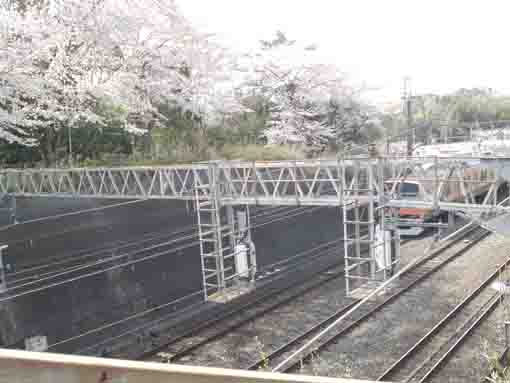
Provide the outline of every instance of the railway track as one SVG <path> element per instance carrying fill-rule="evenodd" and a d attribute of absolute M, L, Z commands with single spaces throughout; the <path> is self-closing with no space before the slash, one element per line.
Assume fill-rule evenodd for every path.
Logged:
<path fill-rule="evenodd" d="M 336 330 L 320 339 L 314 347 L 306 350 L 293 361 L 281 364 L 311 339 L 322 331 L 329 325 L 344 315 L 359 302 L 353 302 L 341 308 L 332 315 L 316 324 L 295 338 L 245 367 L 249 369 L 256 369 L 261 368 L 275 370 L 281 372 L 292 372 L 302 367 L 303 363 L 307 363 L 312 357 L 360 325 L 397 298 L 464 253 L 489 234 L 486 230 L 473 227 L 439 249 L 435 251 L 427 258 L 413 267 L 402 275 L 398 283 L 387 289 L 386 294 L 366 303 L 354 311 Z"/>
<path fill-rule="evenodd" d="M 195 244 L 190 237 L 195 236 L 195 230 L 180 230 L 176 233 L 162 234 L 155 233 L 136 241 L 122 242 L 112 248 L 98 249 L 91 253 L 83 252 L 75 254 L 81 258 L 95 257 L 99 260 L 100 264 L 94 262 L 78 263 L 74 266 L 69 265 L 75 262 L 79 259 L 65 260 L 61 263 L 66 267 L 46 273 L 47 267 L 38 265 L 11 274 L 11 283 L 7 292 L 0 296 L 0 299 L 12 299 L 27 293 L 37 292 L 70 280 L 78 279 L 84 274 L 94 274 L 115 265 L 122 256 L 123 261 L 136 261 L 148 257 L 190 247 Z M 116 332 L 108 326 L 100 326 L 96 334 L 95 328 L 84 333 L 95 333 L 86 337 L 93 341 L 81 343 L 82 337 L 76 336 L 56 342 L 57 351 L 72 352 L 84 350 L 89 355 L 103 355 L 106 349 L 110 356 L 119 356 L 109 352 L 116 347 L 102 341 L 98 334 L 103 334 L 103 339 L 109 339 L 116 340 L 125 335 L 133 343 L 140 345 L 142 338 L 146 338 L 154 343 L 158 341 L 153 334 L 160 332 L 159 318 L 171 317 L 172 326 L 177 316 L 177 306 L 171 302 L 162 309 L 156 308 L 147 315 L 150 329 L 146 330 L 139 317 L 132 321 L 135 326 L 129 326 L 121 321 L 116 326 L 121 330 Z M 288 218 L 308 212 L 310 209 L 298 209 L 278 208 L 256 213 L 254 217 L 254 227 L 263 226 L 270 223 Z M 296 260 L 291 259 L 278 262 L 263 271 L 260 282 L 264 284 L 278 278 L 278 272 L 284 270 L 292 270 Z M 180 307 L 186 309 L 185 316 L 194 311 L 194 307 Z M 191 232 L 189 236 L 182 236 L 184 231 Z M 131 353 L 120 356 L 134 357 Z M 150 330 L 154 322 L 156 330 Z M 76 344 L 76 348 L 72 348 L 71 344 Z M 112 250 L 116 253 L 112 257 Z M 95 346 L 96 342 L 101 348 Z M 286 284 L 280 284 L 287 288 Z M 110 256 L 115 259 L 109 260 Z M 192 301 L 198 303 L 196 299 Z"/>
<path fill-rule="evenodd" d="M 175 362 L 199 348 L 242 326 L 250 321 L 282 306 L 302 295 L 327 283 L 332 280 L 343 276 L 343 268 L 332 273 L 328 271 L 339 267 L 344 262 L 332 261 L 341 250 L 341 246 L 336 246 L 317 254 L 311 254 L 306 263 L 299 265 L 299 269 L 307 269 L 308 278 L 303 279 L 303 275 L 290 276 L 290 283 L 287 283 L 285 288 L 276 285 L 259 294 L 255 294 L 239 304 L 233 305 L 232 309 L 210 319 L 175 336 L 171 337 L 158 347 L 141 354 L 135 359 Z M 287 279 L 283 273 L 279 279 Z M 270 285 L 275 282 L 269 280 L 266 284 Z M 157 356 L 160 353 L 165 353 L 164 357 Z M 310 275 L 315 276 L 310 279 Z"/>
<path fill-rule="evenodd" d="M 306 261 L 295 262 L 282 266 L 279 273 L 273 273 L 258 281 L 258 286 L 255 292 L 243 295 L 233 301 L 224 304 L 206 303 L 194 309 L 183 317 L 175 312 L 171 313 L 174 318 L 167 319 L 156 326 L 149 324 L 133 332 L 126 330 L 125 336 L 120 341 L 117 336 L 111 339 L 116 341 L 110 345 L 107 341 L 102 341 L 97 345 L 88 346 L 86 355 L 97 355 L 103 347 L 109 348 L 112 356 L 126 358 L 148 360 L 152 358 L 158 361 L 157 354 L 170 346 L 194 336 L 213 327 L 217 330 L 225 326 L 227 320 L 234 325 L 236 320 L 241 320 L 252 315 L 255 308 L 259 311 L 259 305 L 266 303 L 277 304 L 282 299 L 293 297 L 303 289 L 313 288 L 314 284 L 323 284 L 337 275 L 330 274 L 326 271 L 338 266 L 338 240 L 298 254 L 297 257 L 307 256 Z M 139 349 L 139 337 L 147 334 L 152 334 L 151 344 L 149 348 Z M 153 321 L 160 323 L 159 317 L 166 315 L 163 311 Z M 279 295 L 284 291 L 283 295 L 277 300 L 272 298 Z M 312 279 L 317 273 L 321 276 L 317 279 Z"/>
<path fill-rule="evenodd" d="M 498 305 L 501 301 L 501 294 L 491 289 L 490 285 L 510 263 L 509 258 L 485 280 L 470 293 L 426 334 L 376 379 L 381 381 L 424 382 L 439 371 L 442 365 L 449 359 L 472 332 Z"/>
<path fill-rule="evenodd" d="M 288 307 L 294 300 L 321 288 L 328 289 L 328 282 L 333 282 L 337 279 L 344 276 L 343 269 L 338 270 L 339 264 L 343 264 L 343 260 L 339 263 L 332 264 L 328 267 L 337 271 L 323 270 L 321 275 L 306 283 L 294 290 L 281 292 L 277 290 L 270 296 L 262 297 L 254 302 L 241 306 L 236 307 L 233 311 L 220 318 L 214 318 L 213 322 L 208 322 L 199 328 L 194 328 L 187 332 L 182 336 L 172 340 L 162 347 L 152 350 L 139 356 L 139 359 L 172 362 L 177 362 L 192 354 L 197 350 L 218 339 L 262 317 L 267 314 L 284 306 Z M 342 249 L 333 249 L 332 254 L 338 254 Z M 242 317 L 234 315 L 242 310 L 248 310 L 241 313 Z M 315 263 L 313 261 L 307 260 L 311 264 Z M 351 300 L 353 303 L 357 300 Z"/>

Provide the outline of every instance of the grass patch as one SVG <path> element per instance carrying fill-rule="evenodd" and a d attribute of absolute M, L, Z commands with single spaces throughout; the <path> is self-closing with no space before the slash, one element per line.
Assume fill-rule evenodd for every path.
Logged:
<path fill-rule="evenodd" d="M 288 146 L 276 145 L 258 145 L 250 144 L 248 145 L 229 145 L 224 147 L 221 151 L 218 159 L 233 160 L 259 161 L 282 160 L 302 159 L 305 158 L 304 154 L 301 149 Z"/>
<path fill-rule="evenodd" d="M 286 160 L 305 159 L 304 151 L 300 147 L 296 147 L 277 145 L 266 145 L 248 144 L 246 145 L 226 145 L 217 150 L 210 149 L 199 154 L 190 152 L 181 153 L 170 158 L 151 159 L 145 158 L 116 158 L 106 157 L 102 159 L 83 161 L 75 165 L 81 167 L 104 167 L 127 166 L 163 166 L 179 164 L 186 164 L 203 161 L 214 160 L 234 160 L 257 161 Z"/>

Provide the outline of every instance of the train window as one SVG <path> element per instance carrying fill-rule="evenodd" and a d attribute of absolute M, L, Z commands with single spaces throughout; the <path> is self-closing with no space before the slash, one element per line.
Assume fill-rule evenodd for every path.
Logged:
<path fill-rule="evenodd" d="M 405 196 L 417 196 L 417 195 L 419 191 L 419 186 L 417 185 L 418 184 L 405 182 L 400 185 L 400 195 Z"/>

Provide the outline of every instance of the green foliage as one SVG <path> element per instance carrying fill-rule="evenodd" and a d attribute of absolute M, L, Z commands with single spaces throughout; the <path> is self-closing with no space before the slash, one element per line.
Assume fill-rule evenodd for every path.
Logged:
<path fill-rule="evenodd" d="M 23 164 L 28 167 L 34 167 L 42 159 L 39 152 L 37 148 L 24 146 L 19 144 L 13 143 L 0 142 L 0 164 L 7 167 L 14 167 Z"/>
<path fill-rule="evenodd" d="M 132 137 L 124 129 L 127 117 L 127 113 L 108 99 L 97 99 L 94 108 L 97 115 L 101 117 L 101 121 L 90 121 L 79 119 L 70 127 L 67 123 L 42 130 L 39 139 L 40 145 L 35 147 L 27 147 L 16 144 L 0 143 L 0 162 L 7 166 L 39 166 L 41 161 L 46 166 L 54 166 L 68 163 L 69 157 L 69 141 L 71 141 L 73 159 L 75 163 L 85 163 L 89 161 L 99 161 L 104 156 L 119 154 L 129 155 L 132 151 Z"/>
<path fill-rule="evenodd" d="M 294 147 L 282 145 L 255 145 L 231 145 L 225 146 L 219 154 L 218 158 L 230 160 L 240 159 L 250 161 L 255 161 L 284 160 L 301 159 L 305 157 L 303 151 L 298 147 Z"/>
<path fill-rule="evenodd" d="M 469 130 L 478 124 L 496 126 L 507 123 L 510 118 L 510 97 L 499 95 L 488 89 L 473 88 L 475 89 L 462 89 L 447 95 L 426 94 L 413 97 L 412 104 L 412 122 L 416 129 L 416 137 L 418 142 L 430 143 L 433 138 L 439 139 L 441 135 L 441 124 L 448 125 L 448 136 L 453 137 L 467 136 Z M 391 116 L 387 115 L 383 122 L 388 136 L 401 135 L 401 138 L 405 138 L 407 127 L 407 117 L 402 113 Z"/>
<path fill-rule="evenodd" d="M 499 353 L 491 351 L 488 342 L 484 341 L 482 345 L 484 359 L 488 362 L 489 368 L 488 376 L 487 377 L 487 381 L 494 383 L 510 383 L 510 369 L 507 367 L 509 362 L 508 357 L 509 353 L 506 353 L 506 360 L 502 359 Z"/>

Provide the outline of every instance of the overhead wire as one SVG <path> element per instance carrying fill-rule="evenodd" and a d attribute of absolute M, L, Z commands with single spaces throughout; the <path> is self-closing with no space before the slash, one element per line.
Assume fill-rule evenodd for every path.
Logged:
<path fill-rule="evenodd" d="M 126 322 L 133 319 L 139 318 L 153 312 L 155 312 L 176 303 L 175 299 L 174 301 L 166 303 L 124 318 L 114 322 L 109 323 L 58 342 L 57 342 L 47 347 L 52 348 L 93 334 Z M 147 330 L 151 329 L 162 321 L 175 313 L 171 313 L 163 317 L 149 323 L 146 323 L 134 329 L 128 330 L 120 334 L 102 341 L 93 345 L 81 349 L 77 351 L 78 354 L 89 350 L 115 340 L 142 330 Z M 301 252 L 292 257 L 293 259 L 305 256 L 317 250 L 342 241 L 342 239 L 332 240 Z M 177 299 L 179 300 L 186 299 L 192 296 L 203 293 L 203 290 L 199 290 L 182 298 Z M 322 250 L 315 256 L 319 256 L 333 249 L 328 249 Z M 199 304 L 203 304 L 203 301 L 196 303 Z"/>
<path fill-rule="evenodd" d="M 110 205 L 93 208 L 76 211 L 72 212 L 64 213 L 52 216 L 42 217 L 29 220 L 14 224 L 3 226 L 0 227 L 0 231 L 5 231 L 11 228 L 15 227 L 19 227 L 28 224 L 50 220 L 57 219 L 65 217 L 72 216 L 94 212 L 105 210 L 112 208 L 130 205 L 148 201 L 147 199 L 136 199 L 138 200 L 124 202 Z"/>
<path fill-rule="evenodd" d="M 133 241 L 124 243 L 123 245 L 115 248 L 109 248 L 99 249 L 79 257 L 70 256 L 71 259 L 62 260 L 28 269 L 24 269 L 17 272 L 7 274 L 7 276 L 16 275 L 48 268 L 56 265 L 74 262 L 78 259 L 82 259 L 86 258 L 95 257 L 110 251 L 117 251 L 122 248 L 129 247 L 141 243 L 153 240 L 157 238 L 169 237 L 175 234 L 189 232 L 196 232 L 195 225 L 189 225 L 180 230 L 165 234 L 161 234 L 144 238 L 139 241 Z M 47 272 L 9 281 L 12 287 L 12 284 L 26 280 L 32 280 L 36 278 L 47 276 L 55 277 L 56 271 Z M 82 265 L 76 265 L 68 268 L 59 270 L 58 272 L 73 272 L 81 269 Z M 253 219 L 268 215 L 273 216 L 277 214 L 272 211 L 268 212 L 264 211 L 254 215 Z M 113 260 L 112 257 L 101 260 L 106 262 Z M 133 252 L 122 254 L 125 256 L 133 255 Z M 88 263 L 88 268 L 97 264 L 95 263 Z M 150 248 L 135 250 L 140 252 Z M 33 283 L 37 283 L 41 281 L 39 278 L 37 281 L 33 281 Z"/>
<path fill-rule="evenodd" d="M 126 262 L 103 269 L 81 275 L 62 281 L 53 283 L 37 288 L 6 296 L 0 298 L 0 303 L 42 291 L 79 280 L 97 275 L 120 268 L 130 266 L 145 261 L 153 259 L 198 245 L 200 241 L 195 241 L 190 244 L 169 250 L 156 253 L 134 260 Z M 265 226 L 269 224 L 292 218 L 324 207 L 317 207 L 281 217 L 259 224 L 249 226 L 250 229 Z M 152 250 L 164 246 L 197 237 L 199 233 L 168 241 L 162 244 L 152 246 L 140 251 Z M 70 273 L 64 272 L 43 279 L 16 286 L 10 289 L 4 290 L 5 293 L 13 290 L 17 290 L 22 287 L 30 286 L 45 280 L 49 280 Z M 84 266 L 76 271 L 101 264 L 128 256 L 133 254 L 133 253 L 114 256 L 109 259 L 100 261 L 93 264 Z"/>
<path fill-rule="evenodd" d="M 150 237 L 145 237 L 136 241 L 131 241 L 117 247 L 108 247 L 100 250 L 96 250 L 90 253 L 81 256 L 73 257 L 72 255 L 68 256 L 70 259 L 61 260 L 30 268 L 23 269 L 17 272 L 10 273 L 6 273 L 6 277 L 34 272 L 56 266 L 78 261 L 88 258 L 97 257 L 101 256 L 103 254 L 113 252 L 125 248 L 137 245 L 138 244 L 154 240 L 160 238 L 165 238 L 176 234 L 180 234 L 191 231 L 190 229 L 185 229 Z M 48 275 L 52 275 L 58 272 L 73 269 L 73 270 L 78 267 L 83 266 L 83 264 L 80 264 L 54 271 L 45 272 L 34 274 L 26 277 L 16 278 L 18 279 L 8 280 L 9 285 L 27 280 L 34 280 L 32 279 Z M 188 226 L 193 228 L 193 225 Z M 142 251 L 143 249 L 138 250 Z"/>
<path fill-rule="evenodd" d="M 104 247 L 93 249 L 94 250 L 89 249 L 65 256 L 69 258 L 64 260 L 60 259 L 56 261 L 37 266 L 24 268 L 17 271 L 6 273 L 7 276 L 12 276 L 22 274 L 47 268 L 57 265 L 74 262 L 77 260 L 93 257 L 105 252 L 115 250 L 133 245 L 141 242 L 163 237 L 192 230 L 196 225 L 188 225 L 180 229 L 180 230 L 168 233 L 162 231 L 155 233 L 149 233 L 138 240 L 134 241 L 115 241 L 108 245 L 118 244 L 118 247 Z M 275 213 L 276 210 L 284 210 L 288 207 L 281 207 L 264 209 L 261 213 L 253 215 L 253 219 L 266 215 Z M 84 255 L 79 255 L 89 251 L 91 252 Z M 33 277 L 28 277 L 25 279 L 33 279 Z"/>
<path fill-rule="evenodd" d="M 191 230 L 194 225 L 188 225 L 178 230 L 169 232 L 165 230 L 161 230 L 157 232 L 149 232 L 134 240 L 123 241 L 119 240 L 106 243 L 101 247 L 96 247 L 78 251 L 70 254 L 61 255 L 50 259 L 51 261 L 43 264 L 39 264 L 35 266 L 29 266 L 21 268 L 18 270 L 6 273 L 9 276 L 13 276 L 32 272 L 53 266 L 59 265 L 99 255 L 103 253 L 113 251 L 136 244 L 164 237 L 171 235 L 183 233 Z"/>
<path fill-rule="evenodd" d="M 63 281 L 52 283 L 48 285 L 30 290 L 0 298 L 0 303 L 17 298 L 42 291 L 55 287 L 77 281 L 86 278 L 102 274 L 109 271 L 116 270 L 114 269 L 130 266 L 136 264 L 140 262 L 149 260 L 157 258 L 161 256 L 173 253 L 194 246 L 198 244 L 198 242 L 194 242 L 185 246 L 182 246 L 165 251 L 155 253 L 137 260 L 130 261 L 103 269 L 92 272 L 72 278 Z M 175 241 L 168 241 L 167 244 L 179 241 L 173 240 Z M 12 289 L 18 289 L 22 286 L 18 286 Z M 188 236 L 191 238 L 194 236 Z M 59 275 L 53 276 L 55 277 Z"/>
<path fill-rule="evenodd" d="M 48 345 L 48 349 L 54 348 L 63 344 L 71 342 L 96 333 L 116 326 L 124 323 L 131 320 L 136 319 L 170 306 L 175 305 L 188 299 L 195 296 L 201 296 L 204 290 L 199 290 L 179 298 L 171 301 L 149 309 L 129 316 L 113 322 L 105 324 L 96 328 L 87 331 L 66 339 L 56 342 L 52 344 Z"/>

